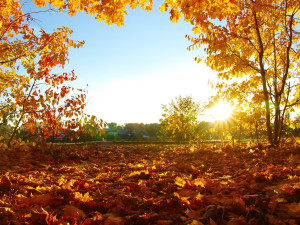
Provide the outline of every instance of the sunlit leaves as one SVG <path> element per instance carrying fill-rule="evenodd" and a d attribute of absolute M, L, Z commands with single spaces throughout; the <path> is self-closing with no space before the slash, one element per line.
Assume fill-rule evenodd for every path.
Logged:
<path fill-rule="evenodd" d="M 59 10 L 60 12 L 65 11 L 69 13 L 69 15 L 74 16 L 79 12 L 85 11 L 87 13 L 94 16 L 99 21 L 104 21 L 107 25 L 111 25 L 115 24 L 119 26 L 124 25 L 124 17 L 127 13 L 126 7 L 130 7 L 135 10 L 139 6 L 144 10 L 151 11 L 153 3 L 153 0 L 140 0 L 136 1 L 128 0 L 121 0 L 111 1 L 105 0 L 101 1 L 89 0 L 84 1 L 74 0 L 62 1 L 64 0 L 34 0 L 35 4 L 39 7 L 45 6 L 46 3 L 50 3 L 53 7 Z"/>
<path fill-rule="evenodd" d="M 224 82 L 220 85 L 215 85 L 216 88 L 221 88 L 223 94 L 230 95 L 240 101 L 239 94 L 246 97 L 246 101 L 252 98 L 258 104 L 264 104 L 266 113 L 266 123 L 269 136 L 268 137 L 270 143 L 278 144 L 282 130 L 281 124 L 284 119 L 286 111 L 299 103 L 298 81 L 294 78 L 298 75 L 299 59 L 299 42 L 300 38 L 299 29 L 300 23 L 297 17 L 299 16 L 299 1 L 293 1 L 274 0 L 264 1 L 187 1 L 166 1 L 160 8 L 162 12 L 168 9 L 171 15 L 170 21 L 178 20 L 177 11 L 184 16 L 184 19 L 193 25 L 194 38 L 187 36 L 192 45 L 187 48 L 192 51 L 198 47 L 205 46 L 205 56 L 200 56 L 205 58 L 205 63 L 214 70 L 218 72 L 220 77 Z M 274 111 L 274 122 L 275 126 L 273 132 L 271 126 L 271 115 Z M 239 80 L 239 78 L 247 78 L 247 83 L 244 79 Z"/>
<path fill-rule="evenodd" d="M 173 100 L 167 105 L 162 105 L 164 112 L 162 116 L 163 117 L 160 121 L 161 125 L 160 134 L 162 139 L 166 140 L 185 141 L 189 141 L 195 139 L 196 134 L 199 134 L 197 130 L 200 126 L 197 122 L 197 118 L 201 111 L 199 103 L 193 101 L 192 97 L 188 96 L 184 97 L 179 96 Z"/>
<path fill-rule="evenodd" d="M 163 12 L 167 11 L 167 4 L 165 3 L 161 5 L 160 4 L 159 9 L 162 13 Z"/>
<path fill-rule="evenodd" d="M 37 31 L 30 27 L 31 23 L 34 19 L 30 13 L 23 14 L 21 6 L 18 1 L 10 1 L 9 4 L 4 0 L 1 9 L 0 18 L 1 22 L 0 33 L 0 80 L 1 84 L 0 94 L 1 98 L 0 111 L 0 117 L 5 127 L 7 127 L 6 138 L 10 144 L 16 135 L 21 125 L 38 140 L 46 140 L 50 138 L 62 137 L 65 131 L 74 130 L 83 127 L 82 120 L 85 116 L 83 113 L 87 91 L 82 89 L 75 89 L 66 83 L 76 80 L 75 72 L 65 73 L 53 73 L 52 69 L 59 66 L 63 69 L 68 60 L 69 48 L 78 48 L 83 46 L 84 42 L 73 41 L 70 37 L 72 31 L 67 27 L 56 28 L 51 34 L 42 29 Z M 97 132 L 101 132 L 104 123 L 94 117 L 90 117 L 87 121 L 96 126 Z M 65 5 L 64 1 L 56 1 L 51 3 L 60 8 Z M 40 7 L 45 5 L 47 1 L 35 1 L 35 4 Z"/>

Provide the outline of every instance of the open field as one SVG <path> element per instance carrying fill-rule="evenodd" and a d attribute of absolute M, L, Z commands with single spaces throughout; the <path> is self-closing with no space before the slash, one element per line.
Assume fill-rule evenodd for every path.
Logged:
<path fill-rule="evenodd" d="M 118 144 L 108 145 L 55 146 L 56 150 L 54 155 L 43 154 L 33 149 L 26 151 L 8 151 L 0 160 L 1 177 L 0 184 L 0 224 L 52 224 L 100 224 L 111 225 L 134 224 L 158 224 L 162 225 L 175 224 L 222 224 L 226 225 L 261 224 L 300 224 L 300 146 L 296 144 L 286 144 L 277 149 L 267 149 L 263 146 L 225 147 L 221 148 L 214 145 L 208 145 L 200 149 L 171 145 L 131 144 L 124 145 Z"/>

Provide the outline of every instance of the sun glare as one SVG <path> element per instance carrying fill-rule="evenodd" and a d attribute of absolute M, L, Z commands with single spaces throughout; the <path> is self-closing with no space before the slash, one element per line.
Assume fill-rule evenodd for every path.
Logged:
<path fill-rule="evenodd" d="M 226 120 L 227 119 L 231 116 L 232 111 L 231 106 L 224 102 L 221 102 L 217 104 L 212 108 L 212 115 L 213 119 L 217 121 L 217 120 L 222 121 Z"/>

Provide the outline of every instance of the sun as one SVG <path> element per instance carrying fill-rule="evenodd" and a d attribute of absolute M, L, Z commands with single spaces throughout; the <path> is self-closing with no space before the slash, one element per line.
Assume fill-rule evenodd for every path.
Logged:
<path fill-rule="evenodd" d="M 216 121 L 224 121 L 228 119 L 231 116 L 232 110 L 231 106 L 227 103 L 223 102 L 219 102 L 218 104 L 214 105 L 212 109 L 211 110 L 212 115 L 211 113 L 212 118 Z"/>

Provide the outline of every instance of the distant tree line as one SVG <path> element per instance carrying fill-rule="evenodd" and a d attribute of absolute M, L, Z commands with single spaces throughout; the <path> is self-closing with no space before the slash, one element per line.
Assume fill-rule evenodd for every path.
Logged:
<path fill-rule="evenodd" d="M 127 123 L 124 125 L 120 125 L 115 122 L 111 122 L 106 124 L 105 133 L 100 133 L 97 135 L 90 135 L 95 133 L 93 126 L 86 124 L 86 132 L 79 134 L 79 138 L 73 141 L 83 142 L 86 141 L 159 141 L 157 134 L 161 126 L 157 123 L 146 124 L 140 123 Z M 67 141 L 71 138 L 67 137 L 62 138 L 61 141 Z"/>
<path fill-rule="evenodd" d="M 189 142 L 198 143 L 213 140 L 217 140 L 229 142 L 233 144 L 237 141 L 245 140 L 255 142 L 259 142 L 267 140 L 267 131 L 265 125 L 265 121 L 263 109 L 259 107 L 252 108 L 251 110 L 243 110 L 236 107 L 233 111 L 231 116 L 226 120 L 213 122 L 201 121 L 206 105 L 195 102 L 191 96 L 184 97 L 178 96 L 167 105 L 162 105 L 163 112 L 162 117 L 158 123 L 145 124 L 141 123 L 127 123 L 124 125 L 120 125 L 115 122 L 111 122 L 106 124 L 105 132 L 98 132 L 97 127 L 87 121 L 79 131 L 71 130 L 66 131 L 49 140 L 51 142 L 76 142 L 99 141 L 134 141 L 153 142 L 157 141 L 172 142 L 180 142 L 185 143 Z M 285 116 L 288 123 L 284 124 L 284 128 L 283 137 L 293 138 L 300 135 L 300 120 L 292 120 L 289 114 Z M 30 139 L 32 134 L 23 129 L 18 134 L 19 138 L 24 139 Z"/>

